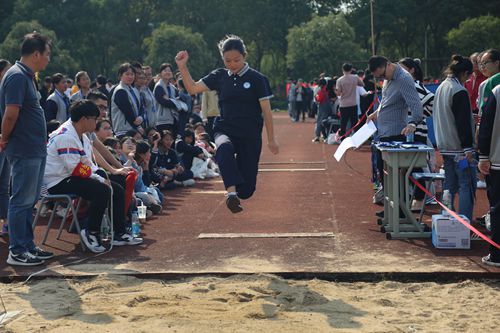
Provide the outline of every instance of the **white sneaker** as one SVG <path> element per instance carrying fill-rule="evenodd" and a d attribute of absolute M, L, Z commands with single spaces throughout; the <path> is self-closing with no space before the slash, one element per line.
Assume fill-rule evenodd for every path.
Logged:
<path fill-rule="evenodd" d="M 186 187 L 189 187 L 194 185 L 195 184 L 195 180 L 193 179 L 187 179 L 189 180 L 182 181 L 182 185 Z"/>
<path fill-rule="evenodd" d="M 143 242 L 143 238 L 138 237 L 134 237 L 130 234 L 124 233 L 125 234 L 113 236 L 112 245 L 114 246 L 135 245 L 141 244 Z"/>
<path fill-rule="evenodd" d="M 486 182 L 483 180 L 478 180 L 477 183 L 477 188 L 480 189 L 485 189 L 487 186 Z"/>
<path fill-rule="evenodd" d="M 105 251 L 106 249 L 101 243 L 98 235 L 92 234 L 86 229 L 82 229 L 80 234 L 82 240 L 87 248 L 91 251 L 95 253 L 101 253 Z"/>
<path fill-rule="evenodd" d="M 218 173 L 213 170 L 209 168 L 207 171 L 207 178 L 210 178 L 219 177 L 219 173 Z"/>

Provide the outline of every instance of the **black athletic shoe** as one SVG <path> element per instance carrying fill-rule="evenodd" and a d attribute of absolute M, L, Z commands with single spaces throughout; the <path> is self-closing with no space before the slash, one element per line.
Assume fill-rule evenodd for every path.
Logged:
<path fill-rule="evenodd" d="M 150 208 L 150 210 L 154 213 L 152 214 L 156 215 L 162 212 L 163 208 L 162 205 L 154 203 L 152 204 L 151 204 L 149 208 Z"/>
<path fill-rule="evenodd" d="M 44 260 L 35 257 L 28 252 L 26 252 L 19 254 L 15 254 L 9 251 L 9 255 L 7 260 L 7 264 L 11 265 L 24 266 L 33 266 L 40 265 L 44 263 Z"/>
<path fill-rule="evenodd" d="M 33 248 L 35 249 L 29 250 L 29 252 L 30 254 L 35 257 L 39 259 L 44 260 L 50 259 L 54 257 L 54 254 L 50 252 L 44 250 L 38 247 Z"/>
<path fill-rule="evenodd" d="M 230 194 L 232 195 L 228 195 L 226 199 L 226 205 L 232 213 L 238 213 L 242 211 L 243 209 L 240 204 L 240 199 L 236 196 L 238 195 Z"/>

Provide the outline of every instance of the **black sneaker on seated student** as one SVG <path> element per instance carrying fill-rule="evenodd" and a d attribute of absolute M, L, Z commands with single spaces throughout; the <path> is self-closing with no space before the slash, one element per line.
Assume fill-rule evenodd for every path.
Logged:
<path fill-rule="evenodd" d="M 18 254 L 12 253 L 10 250 L 7 261 L 7 264 L 11 265 L 20 266 L 34 266 L 43 264 L 45 261 L 34 256 L 28 252 L 26 252 Z"/>
<path fill-rule="evenodd" d="M 143 243 L 143 238 L 138 237 L 134 237 L 127 233 L 126 233 L 118 235 L 116 233 L 112 241 L 112 245 L 115 246 L 134 245 L 138 245 L 142 243 Z"/>
<path fill-rule="evenodd" d="M 86 247 L 92 252 L 97 253 L 101 253 L 105 251 L 106 251 L 106 249 L 102 244 L 100 238 L 100 236 L 98 232 L 89 231 L 88 229 L 81 229 L 81 233 L 80 234 L 83 241 Z"/>
<path fill-rule="evenodd" d="M 156 215 L 162 212 L 163 208 L 162 205 L 156 203 L 152 203 L 149 208 L 150 208 L 153 214 Z"/>
<path fill-rule="evenodd" d="M 228 193 L 227 196 L 226 201 L 226 205 L 232 213 L 238 213 L 244 210 L 240 203 L 240 199 L 238 197 L 236 193 Z"/>
<path fill-rule="evenodd" d="M 488 255 L 482 258 L 482 263 L 483 263 L 487 265 L 496 267 L 500 267 L 500 257 L 498 261 L 493 259 L 491 256 L 491 254 L 488 254 Z"/>
<path fill-rule="evenodd" d="M 31 255 L 39 259 L 44 260 L 50 259 L 54 257 L 54 254 L 50 252 L 44 250 L 39 247 L 36 247 L 28 251 Z"/>

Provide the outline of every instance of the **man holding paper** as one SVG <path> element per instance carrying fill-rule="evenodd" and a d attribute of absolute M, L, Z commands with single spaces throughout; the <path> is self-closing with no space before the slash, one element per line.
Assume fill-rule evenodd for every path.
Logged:
<path fill-rule="evenodd" d="M 396 141 L 406 141 L 406 136 L 415 133 L 416 125 L 422 121 L 423 117 L 423 108 L 417 91 L 414 85 L 414 81 L 411 75 L 398 64 L 390 62 L 388 59 L 382 56 L 372 56 L 369 60 L 369 69 L 373 74 L 375 78 L 385 79 L 382 90 L 382 98 L 378 109 L 367 118 L 367 121 L 377 121 L 379 140 L 383 142 Z M 383 162 L 380 150 L 377 153 L 377 168 L 380 174 L 383 178 Z M 411 114 L 409 123 L 408 120 L 408 114 Z"/>

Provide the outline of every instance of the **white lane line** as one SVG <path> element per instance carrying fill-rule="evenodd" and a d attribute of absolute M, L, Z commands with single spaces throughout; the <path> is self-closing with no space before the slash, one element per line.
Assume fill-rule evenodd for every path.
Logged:
<path fill-rule="evenodd" d="M 270 162 L 261 162 L 258 164 L 263 165 L 271 165 L 288 164 L 323 164 L 326 162 L 324 161 L 300 161 L 278 162 L 274 162 L 268 161 Z"/>
<path fill-rule="evenodd" d="M 302 233 L 203 233 L 199 234 L 198 239 L 223 239 L 246 238 L 334 238 L 334 232 L 324 232 L 310 233 L 304 232 Z"/>
<path fill-rule="evenodd" d="M 275 169 L 259 169 L 259 172 L 303 172 L 322 171 L 326 171 L 326 168 L 277 168 Z"/>

